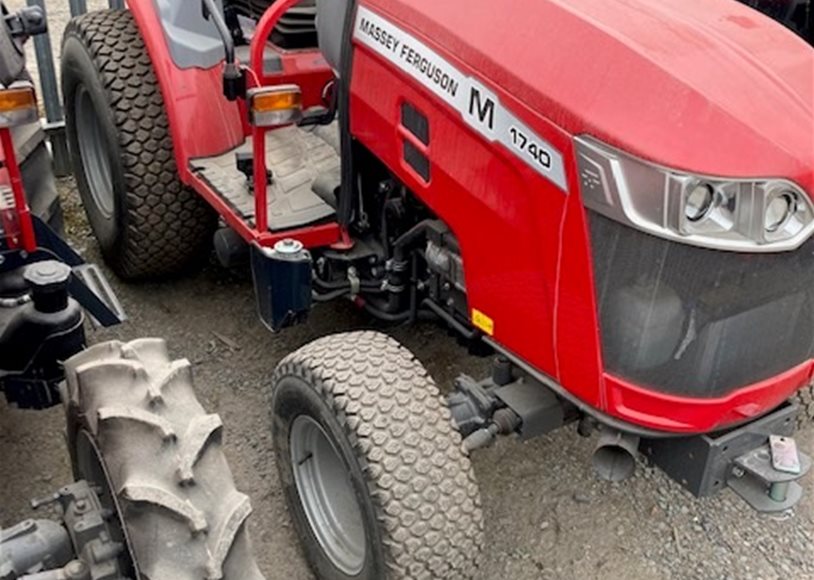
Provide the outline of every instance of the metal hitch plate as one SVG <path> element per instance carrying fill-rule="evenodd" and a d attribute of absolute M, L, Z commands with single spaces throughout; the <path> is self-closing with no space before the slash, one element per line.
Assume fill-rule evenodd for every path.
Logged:
<path fill-rule="evenodd" d="M 787 469 L 779 470 L 774 466 L 775 460 L 771 443 L 757 448 L 736 458 L 727 484 L 731 488 L 756 510 L 762 512 L 779 512 L 793 507 L 801 498 L 803 491 L 801 486 L 795 482 L 810 470 L 812 462 L 808 455 L 796 452 L 796 445 L 791 437 L 782 437 L 784 453 L 790 456 L 782 459 L 791 461 L 795 458 L 799 469 L 795 474 Z M 790 457 L 791 453 L 790 448 L 794 451 L 794 458 Z M 770 439 L 781 439 L 777 436 L 771 436 Z"/>
<path fill-rule="evenodd" d="M 769 442 L 773 466 L 776 470 L 799 475 L 802 469 L 800 459 L 795 440 L 789 437 L 785 437 L 776 435 L 770 435 Z"/>

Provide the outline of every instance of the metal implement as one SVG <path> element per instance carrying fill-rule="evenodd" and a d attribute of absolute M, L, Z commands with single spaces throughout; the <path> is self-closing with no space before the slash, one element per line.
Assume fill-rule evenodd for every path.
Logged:
<path fill-rule="evenodd" d="M 8 529 L 0 530 L 0 579 L 5 580 L 18 578 L 24 574 L 64 566 L 73 558 L 73 552 L 69 536 L 65 528 L 58 523 L 50 520 L 38 520 L 28 519 Z"/>
<path fill-rule="evenodd" d="M 47 30 L 34 37 L 35 51 L 46 115 L 45 131 L 51 141 L 55 175 L 60 176 L 68 175 L 70 171 L 67 141 L 65 136 L 64 125 L 64 116 L 58 88 L 50 37 Z M 47 23 L 46 0 L 27 0 L 28 6 L 37 6 L 42 12 Z"/>
<path fill-rule="evenodd" d="M 31 501 L 32 508 L 37 509 L 47 505 L 56 504 L 62 523 L 49 520 L 26 520 L 6 530 L 0 531 L 0 580 L 125 580 L 125 576 L 120 568 L 119 557 L 125 547 L 112 539 L 110 523 L 113 514 L 102 506 L 96 492 L 83 480 L 63 487 L 49 497 Z"/>
<path fill-rule="evenodd" d="M 86 344 L 83 326 L 84 317 L 81 307 L 68 293 L 68 281 L 71 275 L 71 269 L 67 264 L 50 260 L 35 263 L 15 270 L 0 272 L 0 276 L 15 276 L 20 270 L 31 299 L 11 308 L 6 308 L 0 317 L 0 388 L 8 400 L 21 408 L 43 409 L 59 403 L 58 384 L 64 377 L 61 362 L 80 351 Z"/>
<path fill-rule="evenodd" d="M 769 437 L 769 446 L 771 454 L 772 465 L 775 470 L 786 472 L 793 474 L 799 475 L 802 470 L 800 456 L 798 452 L 795 440 L 789 437 L 785 437 L 774 435 Z"/>
<path fill-rule="evenodd" d="M 794 506 L 802 496 L 802 488 L 796 482 L 810 469 L 811 459 L 802 453 L 796 454 L 800 470 L 796 472 L 777 470 L 774 465 L 770 442 L 784 440 L 786 457 L 777 457 L 785 464 L 788 459 L 789 470 L 794 464 L 790 449 L 796 447 L 791 436 L 794 430 L 797 407 L 792 404 L 785 404 L 773 412 L 755 421 L 719 434 L 663 439 L 642 439 L 640 450 L 669 475 L 696 496 L 701 497 L 712 495 L 728 486 L 758 511 L 767 512 L 782 511 Z"/>
<path fill-rule="evenodd" d="M 796 481 L 811 469 L 811 459 L 805 455 L 799 455 L 798 460 L 800 467 L 798 474 L 777 470 L 773 464 L 770 446 L 765 445 L 740 456 L 735 460 L 731 475 L 727 481 L 728 485 L 755 509 L 762 512 L 777 512 L 786 510 L 797 504 L 802 497 L 803 489 Z"/>

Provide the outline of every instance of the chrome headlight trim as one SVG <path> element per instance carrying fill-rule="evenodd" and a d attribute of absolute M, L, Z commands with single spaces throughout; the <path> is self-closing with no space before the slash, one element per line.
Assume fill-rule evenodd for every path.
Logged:
<path fill-rule="evenodd" d="M 607 217 L 656 236 L 681 243 L 712 249 L 749 253 L 765 253 L 791 251 L 798 248 L 814 234 L 814 205 L 804 190 L 790 180 L 770 178 L 736 179 L 694 174 L 661 166 L 638 158 L 586 136 L 574 138 L 582 197 L 585 206 Z M 700 219 L 689 219 L 688 196 L 699 187 L 709 187 L 713 193 L 712 204 Z M 786 195 L 793 199 L 793 209 L 773 231 L 766 227 L 768 209 L 776 197 Z"/>

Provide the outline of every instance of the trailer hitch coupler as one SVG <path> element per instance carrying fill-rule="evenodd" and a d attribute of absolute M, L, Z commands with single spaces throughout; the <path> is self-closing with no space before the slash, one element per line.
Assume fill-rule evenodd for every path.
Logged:
<path fill-rule="evenodd" d="M 592 459 L 593 467 L 600 478 L 607 481 L 616 482 L 625 480 L 634 473 L 640 438 L 637 436 L 610 429 L 602 429 Z"/>

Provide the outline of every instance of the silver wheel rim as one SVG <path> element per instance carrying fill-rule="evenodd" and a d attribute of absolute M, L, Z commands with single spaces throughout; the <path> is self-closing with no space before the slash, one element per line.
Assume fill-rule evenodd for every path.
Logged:
<path fill-rule="evenodd" d="M 94 203 L 101 214 L 108 219 L 112 218 L 114 213 L 114 202 L 111 164 L 102 127 L 90 95 L 86 88 L 80 85 L 77 90 L 74 102 L 74 110 L 76 121 L 77 142 L 85 179 Z"/>
<path fill-rule="evenodd" d="M 365 560 L 365 535 L 362 514 L 347 471 L 338 452 L 320 425 L 310 417 L 302 415 L 294 420 L 290 433 L 290 451 L 296 487 L 311 529 L 324 552 L 336 567 L 346 574 L 352 576 L 357 574 L 362 570 Z"/>

